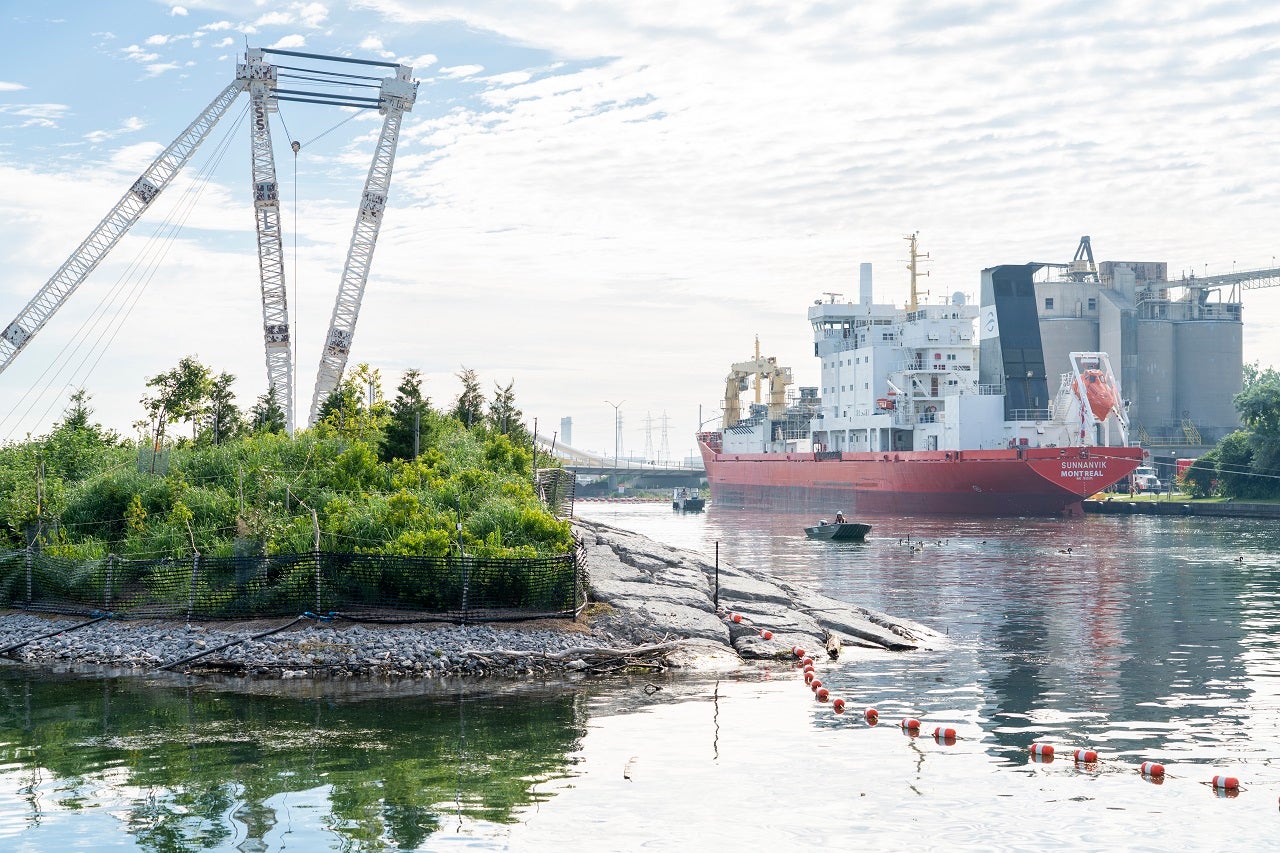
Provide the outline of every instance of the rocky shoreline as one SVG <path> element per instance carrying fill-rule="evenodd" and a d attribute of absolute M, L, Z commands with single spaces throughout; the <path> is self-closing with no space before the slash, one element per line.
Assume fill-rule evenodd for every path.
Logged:
<path fill-rule="evenodd" d="M 372 675 L 397 678 L 498 675 L 525 676 L 555 673 L 603 673 L 640 668 L 733 669 L 751 661 L 788 659 L 793 645 L 818 648 L 832 635 L 846 648 L 898 651 L 941 647 L 945 638 L 926 627 L 835 600 L 764 575 L 721 564 L 717 591 L 715 566 L 701 554 L 668 547 L 640 535 L 578 519 L 574 527 L 586 546 L 591 604 L 582 618 L 509 625 L 456 626 L 434 623 L 388 626 L 296 619 L 201 625 L 147 620 L 128 621 L 42 616 L 16 610 L 0 615 L 0 651 L 16 664 L 67 670 L 105 669 L 143 673 L 166 669 L 275 678 L 342 678 Z"/>

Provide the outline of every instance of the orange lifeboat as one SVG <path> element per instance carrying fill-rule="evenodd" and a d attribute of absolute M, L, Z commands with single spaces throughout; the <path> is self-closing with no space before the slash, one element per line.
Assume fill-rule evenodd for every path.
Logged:
<path fill-rule="evenodd" d="M 1090 408 L 1097 420 L 1104 421 L 1119 402 L 1117 398 L 1116 390 L 1113 383 L 1103 371 L 1098 369 L 1092 369 L 1081 372 L 1081 377 L 1085 390 Z"/>

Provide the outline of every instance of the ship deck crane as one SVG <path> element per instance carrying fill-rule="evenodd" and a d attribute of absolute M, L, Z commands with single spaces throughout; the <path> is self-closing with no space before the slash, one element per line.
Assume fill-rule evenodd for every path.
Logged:
<path fill-rule="evenodd" d="M 732 364 L 726 382 L 723 422 L 724 429 L 736 425 L 741 419 L 740 393 L 748 388 L 753 376 L 755 381 L 755 403 L 761 403 L 761 384 L 767 382 L 769 390 L 768 416 L 773 419 L 781 418 L 786 410 L 786 387 L 792 383 L 791 368 L 778 366 L 776 357 L 761 357 L 758 337 L 755 346 L 755 360 Z"/>
<path fill-rule="evenodd" d="M 286 413 L 288 431 L 294 432 L 292 341 L 284 275 L 278 187 L 268 118 L 281 101 L 379 110 L 385 117 L 364 189 L 318 373 L 310 419 L 313 424 L 324 401 L 342 379 L 387 199 L 397 141 L 404 114 L 413 108 L 418 84 L 412 78 L 412 68 L 401 64 L 266 48 L 247 50 L 243 62 L 237 63 L 236 77 L 151 164 L 30 301 L 0 333 L 0 370 L 1 374 L 134 225 L 190 159 L 242 92 L 249 92 L 253 117 L 251 133 L 252 183 L 263 312 L 264 344 L 268 384 Z M 392 76 L 380 79 L 366 75 L 342 74 L 319 67 L 272 65 L 268 55 L 395 69 Z M 309 88 L 285 89 L 278 84 L 286 76 L 312 84 Z"/>

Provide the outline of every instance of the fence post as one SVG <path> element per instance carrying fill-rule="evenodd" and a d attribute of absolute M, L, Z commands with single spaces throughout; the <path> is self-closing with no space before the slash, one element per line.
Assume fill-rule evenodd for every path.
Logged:
<path fill-rule="evenodd" d="M 462 605 L 461 624 L 467 626 L 469 590 L 469 574 L 468 559 L 464 552 L 460 558 L 461 562 L 462 576 Z"/>
<path fill-rule="evenodd" d="M 112 598 L 113 586 L 113 582 L 114 554 L 109 553 L 107 559 L 107 565 L 103 599 L 104 603 L 104 610 L 110 611 Z"/>
<path fill-rule="evenodd" d="M 25 558 L 26 580 L 26 603 L 30 606 L 33 596 L 33 552 L 31 546 L 27 546 Z"/>
<path fill-rule="evenodd" d="M 191 576 L 189 590 L 189 599 L 186 620 L 190 624 L 194 607 L 195 591 L 200 555 L 198 551 L 195 551 L 193 557 Z"/>
<path fill-rule="evenodd" d="M 313 551 L 315 583 L 315 612 L 318 616 L 321 612 L 321 572 L 320 553 L 318 549 Z"/>
<path fill-rule="evenodd" d="M 716 611 L 719 611 L 718 597 L 719 589 L 719 541 L 715 541 L 715 585 L 713 595 L 713 605 Z"/>

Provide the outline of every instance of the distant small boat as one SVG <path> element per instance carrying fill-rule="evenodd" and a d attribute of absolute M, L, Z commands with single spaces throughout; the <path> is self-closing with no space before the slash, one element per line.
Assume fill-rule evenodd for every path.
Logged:
<path fill-rule="evenodd" d="M 871 525 L 863 523 L 845 522 L 830 523 L 823 520 L 816 526 L 804 528 L 809 538 L 837 541 L 863 541 L 866 535 L 871 530 Z"/>
<path fill-rule="evenodd" d="M 697 489 L 675 488 L 673 495 L 672 507 L 674 511 L 689 512 L 702 512 L 705 506 L 705 500 Z"/>

